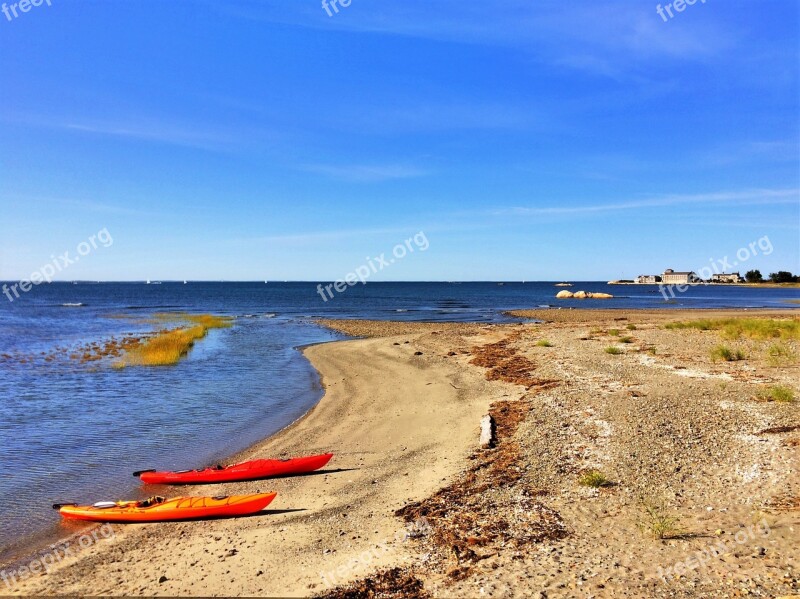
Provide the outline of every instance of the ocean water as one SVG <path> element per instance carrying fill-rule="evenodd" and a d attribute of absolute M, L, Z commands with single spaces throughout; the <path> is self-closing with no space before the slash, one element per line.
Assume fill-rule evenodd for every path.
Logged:
<path fill-rule="evenodd" d="M 50 504 L 61 501 L 85 502 L 143 496 L 146 492 L 130 472 L 151 467 L 178 469 L 199 467 L 223 459 L 286 426 L 315 405 L 322 393 L 316 372 L 301 355 L 298 346 L 342 338 L 314 323 L 314 317 L 500 322 L 509 320 L 502 310 L 556 305 L 554 283 L 373 283 L 351 287 L 324 302 L 313 283 L 77 283 L 43 284 L 11 302 L 0 295 L 0 523 L 0 560 L 8 559 L 40 537 L 74 532 L 76 524 L 62 524 Z M 123 334 L 151 331 L 156 327 L 148 318 L 159 312 L 215 313 L 235 316 L 233 328 L 212 330 L 181 363 L 170 367 L 113 369 L 109 362 L 80 363 L 69 359 L 44 360 L 56 347 L 68 350 Z M 666 304 L 656 286 L 608 286 L 604 283 L 576 283 L 572 290 L 603 291 L 619 296 L 611 300 L 557 300 L 560 307 L 639 309 L 653 307 L 790 307 L 800 296 L 797 289 L 757 289 L 737 287 L 694 287 Z"/>

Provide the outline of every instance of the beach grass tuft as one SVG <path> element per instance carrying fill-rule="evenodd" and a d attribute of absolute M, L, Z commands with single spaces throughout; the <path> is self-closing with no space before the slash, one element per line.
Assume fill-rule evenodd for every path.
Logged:
<path fill-rule="evenodd" d="M 623 353 L 623 352 L 619 347 L 613 346 L 607 346 L 604 351 L 609 354 L 614 355 L 618 355 Z"/>
<path fill-rule="evenodd" d="M 580 485 L 595 488 L 611 486 L 612 482 L 601 472 L 598 470 L 591 470 L 582 474 L 578 481 Z"/>
<path fill-rule="evenodd" d="M 637 326 L 636 325 L 631 323 L 626 326 L 626 329 L 631 331 L 636 330 L 637 330 Z"/>
<path fill-rule="evenodd" d="M 712 361 L 737 361 L 746 359 L 744 353 L 740 350 L 734 350 L 724 345 L 719 345 L 711 350 L 710 354 Z"/>
<path fill-rule="evenodd" d="M 620 331 L 617 329 L 610 329 L 606 332 L 611 336 L 618 336 L 620 335 Z"/>
<path fill-rule="evenodd" d="M 787 344 L 782 342 L 778 342 L 771 345 L 767 349 L 767 361 L 770 366 L 775 367 L 788 366 L 797 362 L 797 353 Z"/>
<path fill-rule="evenodd" d="M 781 385 L 775 385 L 762 390 L 758 397 L 764 401 L 772 401 L 782 403 L 793 403 L 796 399 L 793 389 L 787 386 Z"/>
<path fill-rule="evenodd" d="M 659 501 L 649 498 L 640 498 L 640 504 L 643 512 L 637 523 L 640 530 L 645 534 L 659 540 L 667 539 L 681 536 L 682 532 L 678 526 L 679 518 L 676 516 L 670 516 L 663 501 Z"/>
<path fill-rule="evenodd" d="M 743 337 L 754 339 L 800 339 L 800 320 L 792 319 L 743 318 L 731 319 L 702 319 L 690 321 L 675 322 L 666 324 L 665 328 L 674 330 L 687 329 L 694 329 L 704 331 L 712 330 L 719 331 L 723 338 L 736 339 Z"/>
<path fill-rule="evenodd" d="M 171 313 L 157 313 L 153 315 L 153 319 L 157 322 L 186 322 L 203 326 L 207 329 L 222 328 L 227 328 L 232 326 L 234 318 L 229 316 L 222 316 L 210 314 L 190 314 L 183 312 L 177 312 Z"/>
<path fill-rule="evenodd" d="M 537 341 L 536 346 L 541 347 L 552 347 L 553 345 L 551 342 L 545 339 L 544 339 Z"/>

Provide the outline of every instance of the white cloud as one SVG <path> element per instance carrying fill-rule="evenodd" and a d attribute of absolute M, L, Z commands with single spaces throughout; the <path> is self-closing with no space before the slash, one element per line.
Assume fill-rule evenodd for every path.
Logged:
<path fill-rule="evenodd" d="M 590 214 L 648 208 L 663 207 L 685 204 L 716 204 L 721 203 L 739 205 L 796 204 L 800 203 L 800 189 L 756 189 L 732 192 L 722 192 L 691 194 L 672 194 L 626 201 L 592 204 L 565 205 L 559 206 L 535 206 L 531 207 L 521 206 L 493 210 L 494 215 L 567 215 Z"/>

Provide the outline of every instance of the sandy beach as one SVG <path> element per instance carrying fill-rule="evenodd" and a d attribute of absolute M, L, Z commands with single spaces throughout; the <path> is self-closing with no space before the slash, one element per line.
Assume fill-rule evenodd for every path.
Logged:
<path fill-rule="evenodd" d="M 779 385 L 800 396 L 797 340 L 780 341 L 784 360 L 769 359 L 774 340 L 722 339 L 718 330 L 665 329 L 665 322 L 704 317 L 772 317 L 797 320 L 797 312 L 549 310 L 518 313 L 542 321 L 505 325 L 329 321 L 323 324 L 361 339 L 311 346 L 303 351 L 322 376 L 325 398 L 298 423 L 230 460 L 334 452 L 334 460 L 320 473 L 287 479 L 153 491 L 160 494 L 215 495 L 274 490 L 280 495 L 264 514 L 243 519 L 113 527 L 115 535 L 59 562 L 50 572 L 27 577 L 11 587 L 13 594 L 324 596 L 401 596 L 680 597 L 785 596 L 800 593 L 797 540 L 800 523 L 800 413 L 797 402 L 770 401 L 764 391 Z M 497 439 L 494 449 L 478 447 L 479 419 L 489 412 L 495 418 Z M 709 353 L 722 342 L 741 352 L 743 360 L 714 362 Z M 587 485 L 589 473 L 599 484 Z"/>

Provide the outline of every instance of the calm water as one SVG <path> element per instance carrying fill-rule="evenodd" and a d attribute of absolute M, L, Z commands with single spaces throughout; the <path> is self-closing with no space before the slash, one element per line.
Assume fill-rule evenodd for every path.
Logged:
<path fill-rule="evenodd" d="M 129 473 L 140 468 L 192 468 L 220 460 L 281 429 L 307 411 L 322 396 L 317 375 L 296 348 L 300 345 L 337 339 L 336 335 L 314 324 L 314 316 L 443 321 L 504 321 L 502 310 L 555 304 L 553 283 L 374 283 L 353 287 L 323 303 L 314 283 L 165 283 L 158 285 L 126 283 L 55 283 L 38 287 L 12 303 L 0 296 L 0 506 L 0 560 L 45 530 L 67 532 L 49 505 L 60 500 L 86 502 L 135 496 L 143 492 Z M 176 367 L 112 369 L 108 363 L 79 364 L 68 360 L 45 362 L 41 356 L 58 346 L 71 348 L 123 334 L 153 330 L 146 317 L 166 311 L 227 314 L 237 317 L 233 328 L 213 331 Z M 642 308 L 653 307 L 791 307 L 787 300 L 800 298 L 799 290 L 707 287 L 694 287 L 667 305 L 655 286 L 608 286 L 603 283 L 576 283 L 572 290 L 605 291 L 623 297 L 602 301 L 560 300 L 558 306 Z"/>

